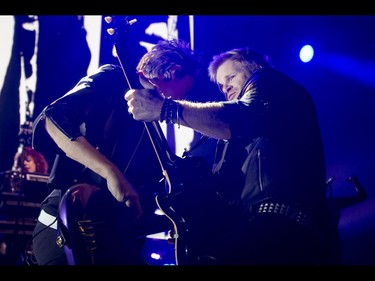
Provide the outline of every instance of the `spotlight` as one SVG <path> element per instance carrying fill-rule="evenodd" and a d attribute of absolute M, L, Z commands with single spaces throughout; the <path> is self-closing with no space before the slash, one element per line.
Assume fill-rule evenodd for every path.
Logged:
<path fill-rule="evenodd" d="M 311 61 L 314 55 L 314 50 L 311 45 L 306 45 L 302 47 L 300 51 L 299 56 L 302 62 L 307 63 Z"/>

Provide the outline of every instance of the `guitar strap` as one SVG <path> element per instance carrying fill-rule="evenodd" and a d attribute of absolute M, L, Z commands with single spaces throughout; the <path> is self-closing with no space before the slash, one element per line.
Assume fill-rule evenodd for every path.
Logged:
<path fill-rule="evenodd" d="M 139 141 L 138 141 L 136 146 L 125 168 L 124 169 L 123 174 L 127 174 L 126 173 L 133 160 L 135 156 L 137 151 L 138 151 L 140 144 L 145 134 L 146 128 L 144 127 L 140 136 Z"/>
<path fill-rule="evenodd" d="M 196 149 L 204 143 L 210 138 L 204 135 L 203 134 L 200 138 L 189 150 L 185 150 L 182 155 L 182 158 L 184 158 L 188 156 L 192 151 Z"/>

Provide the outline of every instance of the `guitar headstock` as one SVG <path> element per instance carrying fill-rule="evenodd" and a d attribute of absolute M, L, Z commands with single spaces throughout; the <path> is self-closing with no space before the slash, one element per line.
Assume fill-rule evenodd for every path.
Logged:
<path fill-rule="evenodd" d="M 107 24 L 109 24 L 109 28 L 107 29 L 107 33 L 112 36 L 114 35 L 117 36 L 121 34 L 122 32 L 126 32 L 130 26 L 137 22 L 137 19 L 131 19 L 130 21 L 128 16 L 123 17 L 115 16 L 108 16 L 104 17 L 104 19 Z"/>
<path fill-rule="evenodd" d="M 108 26 L 106 30 L 108 34 L 114 38 L 114 42 L 113 42 L 115 53 L 114 55 L 116 56 L 122 68 L 128 84 L 130 89 L 134 87 L 139 88 L 141 87 L 138 76 L 135 70 L 136 70 L 137 60 L 140 59 L 136 56 L 134 51 L 136 47 L 136 37 L 135 29 L 133 26 L 137 21 L 137 19 L 126 16 L 105 16 L 104 19 Z"/>

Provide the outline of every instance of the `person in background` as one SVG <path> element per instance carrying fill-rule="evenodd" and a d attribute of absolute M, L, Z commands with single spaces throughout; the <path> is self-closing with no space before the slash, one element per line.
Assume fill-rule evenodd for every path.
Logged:
<path fill-rule="evenodd" d="M 23 187 L 25 179 L 24 176 L 27 173 L 39 174 L 44 175 L 48 175 L 49 170 L 49 166 L 47 161 L 43 154 L 35 150 L 30 146 L 20 145 L 20 149 L 16 153 L 14 156 L 14 162 L 11 170 L 6 173 L 6 177 L 1 186 L 0 191 L 9 191 L 16 194 L 20 192 L 23 196 L 24 189 Z M 13 253 L 14 246 L 12 242 L 10 248 L 8 245 L 8 236 L 1 234 L 0 237 L 0 264 L 5 264 L 10 262 L 5 259 L 10 259 L 10 257 Z M 7 216 L 5 216 L 6 221 L 11 219 Z M 18 203 L 22 205 L 23 201 Z M 19 198 L 28 198 L 28 196 L 24 197 Z"/>
<path fill-rule="evenodd" d="M 225 97 L 226 101 L 200 102 L 187 101 L 181 98 L 178 90 L 170 87 L 174 82 L 173 76 L 160 75 L 153 65 L 158 58 L 150 55 L 147 63 L 141 64 L 137 70 L 154 87 L 145 89 L 130 89 L 124 97 L 135 120 L 147 122 L 158 121 L 186 126 L 218 141 L 216 158 L 212 170 L 214 175 L 213 186 L 229 208 L 217 221 L 220 231 L 215 231 L 205 239 L 206 254 L 199 255 L 195 260 L 195 264 L 238 265 L 310 265 L 339 264 L 341 260 L 338 245 L 339 241 L 337 220 L 333 219 L 326 195 L 326 170 L 324 149 L 316 109 L 312 98 L 306 89 L 295 81 L 272 66 L 267 56 L 245 47 L 233 49 L 214 56 L 208 67 L 209 76 Z M 205 89 L 197 89 L 196 95 L 206 95 Z M 206 212 L 212 208 L 207 201 Z M 203 234 L 205 224 L 201 224 Z M 195 196 L 199 198 L 199 190 Z"/>
<path fill-rule="evenodd" d="M 44 175 L 48 175 L 49 170 L 49 166 L 48 162 L 42 153 L 35 150 L 30 146 L 20 145 L 18 151 L 15 153 L 13 165 L 11 169 L 7 174 L 7 182 L 9 182 L 10 191 L 14 192 L 18 192 L 22 189 L 24 174 L 29 173 L 34 173 Z"/>
<path fill-rule="evenodd" d="M 34 254 L 39 265 L 62 265 L 71 264 L 61 245 L 57 245 L 56 238 L 68 237 L 65 232 L 67 227 L 65 223 L 58 223 L 58 217 L 62 217 L 65 195 L 71 195 L 76 202 L 86 201 L 81 206 L 86 212 L 81 216 L 87 218 L 94 214 L 105 221 L 109 218 L 108 224 L 96 231 L 108 234 L 105 240 L 97 244 L 92 254 L 93 262 L 82 261 L 74 264 L 103 264 L 110 265 L 127 264 L 145 265 L 141 252 L 145 235 L 172 229 L 171 222 L 164 216 L 155 216 L 155 194 L 164 192 L 164 185 L 160 182 L 163 177 L 161 166 L 144 125 L 134 120 L 123 98 L 124 94 L 129 88 L 124 76 L 123 69 L 117 65 L 107 64 L 100 67 L 95 73 L 83 78 L 69 92 L 46 107 L 34 123 L 34 147 L 39 147 L 39 140 L 52 139 L 53 143 L 45 144 L 42 149 L 54 149 L 57 155 L 50 174 L 49 183 L 51 193 L 42 203 L 41 211 L 33 235 Z M 159 42 L 153 50 L 158 50 L 158 57 L 162 58 L 157 73 L 163 76 L 173 75 L 178 72 L 184 82 L 177 82 L 172 86 L 180 88 L 180 93 L 184 98 L 194 87 L 201 88 L 197 84 L 202 76 L 207 85 L 211 84 L 205 75 L 200 75 L 200 59 L 188 47 L 174 41 L 169 43 Z M 136 72 L 132 68 L 127 74 L 131 77 Z M 86 195 L 91 199 L 85 200 Z"/>
<path fill-rule="evenodd" d="M 14 157 L 14 163 L 11 171 L 15 171 L 27 173 L 33 173 L 48 174 L 49 170 L 49 166 L 47 161 L 43 154 L 35 150 L 30 146 L 24 146 L 21 151 L 17 151 Z"/>

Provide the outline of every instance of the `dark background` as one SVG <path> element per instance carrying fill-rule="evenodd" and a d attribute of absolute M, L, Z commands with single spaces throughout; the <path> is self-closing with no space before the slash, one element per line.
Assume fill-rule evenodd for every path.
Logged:
<path fill-rule="evenodd" d="M 327 177 L 333 177 L 332 190 L 335 197 L 349 197 L 356 196 L 355 186 L 346 179 L 356 176 L 368 195 L 367 199 L 342 208 L 340 222 L 342 245 L 345 263 L 349 265 L 375 265 L 375 170 L 374 166 L 375 146 L 375 16 L 370 15 L 198 15 L 194 17 L 195 33 L 195 49 L 202 51 L 209 57 L 217 53 L 234 47 L 249 46 L 270 56 L 275 67 L 290 75 L 310 90 L 317 107 L 326 153 Z M 47 104 L 67 91 L 84 75 L 88 64 L 89 54 L 85 40 L 85 34 L 75 16 L 42 15 L 40 19 L 40 39 L 38 84 L 36 94 L 36 106 L 34 116 Z M 19 118 L 18 111 L 19 56 L 20 49 L 25 48 L 26 35 L 19 29 L 14 38 L 14 54 L 7 72 L 6 82 L 1 90 L 0 103 L 0 171 L 8 170 L 12 164 L 12 158 L 18 147 Z M 299 49 L 305 44 L 311 44 L 315 49 L 315 56 L 310 63 L 302 63 L 298 58 Z M 112 43 L 108 37 L 102 36 L 103 53 L 101 63 L 110 62 L 111 58 L 107 50 Z M 155 16 L 149 15 L 148 20 L 166 18 L 160 15 Z"/>

